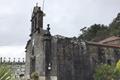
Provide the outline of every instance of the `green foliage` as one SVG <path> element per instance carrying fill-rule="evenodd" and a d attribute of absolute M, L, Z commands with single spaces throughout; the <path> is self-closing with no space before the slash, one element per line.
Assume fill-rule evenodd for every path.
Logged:
<path fill-rule="evenodd" d="M 117 16 L 112 22 L 109 26 L 107 26 L 99 24 L 95 24 L 91 26 L 88 28 L 87 29 L 87 30 L 82 31 L 82 33 L 79 37 L 79 39 L 87 40 L 88 41 L 99 41 L 110 36 L 119 36 L 120 34 L 120 12 Z"/>
<path fill-rule="evenodd" d="M 114 35 L 120 35 L 120 12 L 117 16 L 109 26 L 111 31 L 111 34 Z"/>
<path fill-rule="evenodd" d="M 37 72 L 33 72 L 31 75 L 31 78 L 34 80 L 38 80 L 39 78 L 39 76 Z"/>
<path fill-rule="evenodd" d="M 93 41 L 98 39 L 101 38 L 100 36 L 104 37 L 104 34 L 108 34 L 108 27 L 103 25 L 97 24 L 95 24 L 93 25 L 86 30 L 84 30 L 82 35 L 79 36 L 80 40 L 82 38 L 84 40 L 92 41 L 91 40 Z"/>
<path fill-rule="evenodd" d="M 115 70 L 114 75 L 115 73 L 114 78 L 116 78 L 116 80 L 120 79 L 120 60 L 119 60 L 116 65 L 115 68 Z"/>
<path fill-rule="evenodd" d="M 106 64 L 102 64 L 104 65 L 100 65 L 97 69 L 96 67 L 94 78 L 96 80 L 112 80 L 113 78 L 113 73 L 114 71 L 113 66 L 108 65 Z"/>
<path fill-rule="evenodd" d="M 116 65 L 112 64 L 113 65 L 103 64 L 99 65 L 95 70 L 94 79 L 97 80 L 119 80 L 120 78 L 120 61 L 118 61 Z"/>
<path fill-rule="evenodd" d="M 13 80 L 12 73 L 10 67 L 11 66 L 8 66 L 4 64 L 5 65 L 0 65 L 0 80 Z"/>

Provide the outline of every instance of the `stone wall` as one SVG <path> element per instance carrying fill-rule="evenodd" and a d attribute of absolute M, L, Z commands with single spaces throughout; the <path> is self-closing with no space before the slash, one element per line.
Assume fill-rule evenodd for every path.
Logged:
<path fill-rule="evenodd" d="M 58 50 L 57 55 L 57 66 L 58 80 L 88 80 L 88 79 L 90 80 L 90 68 L 89 64 L 90 66 L 89 60 L 90 62 L 89 57 L 89 56 L 86 51 L 87 48 L 83 47 L 80 42 L 74 41 L 72 43 L 72 38 L 66 38 L 64 39 L 59 39 L 58 42 L 57 46 Z"/>
<path fill-rule="evenodd" d="M 73 37 L 74 38 L 69 38 L 58 35 L 56 36 L 52 36 L 50 33 L 49 23 L 47 30 L 44 30 L 43 27 L 43 15 L 44 15 L 40 8 L 41 7 L 35 6 L 33 12 L 31 22 L 31 30 L 30 39 L 27 44 L 26 49 L 26 76 L 30 78 L 30 75 L 34 72 L 38 73 L 39 79 L 42 80 L 93 80 L 93 73 L 96 65 L 100 64 L 101 63 L 113 63 L 120 59 L 119 51 L 118 49 L 119 47 L 100 45 L 92 43 L 88 44 L 89 43 L 79 41 L 77 38 Z"/>

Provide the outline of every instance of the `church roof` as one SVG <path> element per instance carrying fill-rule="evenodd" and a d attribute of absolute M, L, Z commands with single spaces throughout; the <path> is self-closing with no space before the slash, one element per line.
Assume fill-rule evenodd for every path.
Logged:
<path fill-rule="evenodd" d="M 67 38 L 64 36 L 60 35 L 56 35 L 53 37 L 61 39 Z"/>
<path fill-rule="evenodd" d="M 95 46 L 104 47 L 115 48 L 119 48 L 120 50 L 120 46 L 116 45 L 111 44 L 113 45 L 108 44 L 104 44 L 95 42 L 85 42 L 89 45 Z"/>
<path fill-rule="evenodd" d="M 27 44 L 25 48 L 26 50 L 31 41 L 31 39 L 27 41 Z"/>
<path fill-rule="evenodd" d="M 120 40 L 120 37 L 116 36 L 112 36 L 110 37 L 105 39 L 101 41 L 98 42 L 100 43 L 104 43 L 113 41 L 118 40 Z"/>

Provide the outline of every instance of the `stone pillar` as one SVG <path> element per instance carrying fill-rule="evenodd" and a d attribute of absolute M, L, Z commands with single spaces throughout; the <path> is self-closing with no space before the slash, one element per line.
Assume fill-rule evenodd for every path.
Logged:
<path fill-rule="evenodd" d="M 44 35 L 44 45 L 45 59 L 45 77 L 46 79 L 44 80 L 50 80 L 50 76 L 51 64 L 51 35 L 49 29 L 50 31 L 49 24 L 48 25 L 47 31 Z"/>

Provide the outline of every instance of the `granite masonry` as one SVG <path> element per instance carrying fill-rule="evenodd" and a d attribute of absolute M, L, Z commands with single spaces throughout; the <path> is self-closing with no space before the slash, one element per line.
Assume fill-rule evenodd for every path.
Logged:
<path fill-rule="evenodd" d="M 33 10 L 31 22 L 31 30 L 30 39 L 27 43 L 26 48 L 26 66 L 25 73 L 26 79 L 30 79 L 33 72 L 37 73 L 39 77 L 39 80 L 93 80 L 93 74 L 95 66 L 101 63 L 107 63 L 111 64 L 118 60 L 119 58 L 120 57 L 114 55 L 119 55 L 120 51 L 119 52 L 120 46 L 115 46 L 106 44 L 102 44 L 93 42 L 82 41 L 75 37 L 70 38 L 66 37 L 60 35 L 52 36 L 50 32 L 50 27 L 49 23 L 46 30 L 43 29 L 43 18 L 44 14 L 39 6 L 35 6 Z"/>

